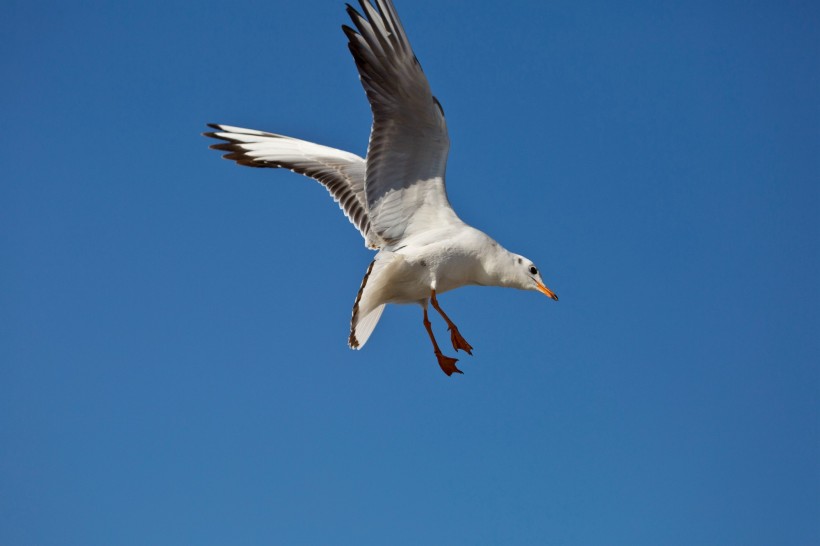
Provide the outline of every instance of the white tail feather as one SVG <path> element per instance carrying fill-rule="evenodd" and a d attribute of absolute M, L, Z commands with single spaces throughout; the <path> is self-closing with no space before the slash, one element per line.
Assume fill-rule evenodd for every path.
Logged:
<path fill-rule="evenodd" d="M 359 320 L 353 329 L 353 335 L 357 342 L 356 346 L 351 345 L 351 348 L 360 349 L 364 346 L 375 328 L 380 318 L 385 307 L 383 303 Z"/>
<path fill-rule="evenodd" d="M 354 349 L 360 349 L 371 335 L 378 322 L 386 304 L 386 295 L 389 290 L 388 281 L 391 277 L 391 272 L 394 268 L 389 266 L 399 264 L 396 260 L 402 257 L 391 252 L 381 251 L 371 263 L 363 279 L 353 307 L 349 340 L 349 346 Z"/>

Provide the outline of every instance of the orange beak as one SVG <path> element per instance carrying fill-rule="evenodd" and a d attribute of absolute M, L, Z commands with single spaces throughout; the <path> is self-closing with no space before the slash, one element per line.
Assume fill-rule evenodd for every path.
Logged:
<path fill-rule="evenodd" d="M 536 282 L 537 288 L 537 290 L 554 300 L 558 302 L 558 296 L 551 290 L 544 285 L 539 282 Z"/>

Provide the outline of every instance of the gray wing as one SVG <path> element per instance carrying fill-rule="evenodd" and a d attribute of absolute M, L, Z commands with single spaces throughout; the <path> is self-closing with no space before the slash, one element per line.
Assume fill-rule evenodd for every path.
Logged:
<path fill-rule="evenodd" d="M 428 229 L 437 223 L 458 220 L 447 199 L 444 180 L 449 143 L 447 128 L 442 108 L 431 92 L 429 84 L 411 48 L 391 0 L 375 0 L 376 8 L 367 0 L 359 0 L 364 16 L 349 5 L 347 10 L 356 29 L 343 26 L 373 113 L 373 123 L 367 156 L 365 190 L 372 230 L 388 243 L 394 243 L 414 231 Z"/>
<path fill-rule="evenodd" d="M 360 232 L 369 248 L 377 249 L 383 247 L 383 242 L 371 227 L 364 190 L 365 160 L 357 155 L 340 150 L 293 138 L 266 132 L 216 124 L 208 124 L 217 131 L 204 133 L 205 136 L 227 141 L 220 144 L 213 144 L 210 148 L 229 152 L 222 157 L 242 165 L 253 167 L 284 168 L 317 180 L 326 188 L 350 221 Z"/>

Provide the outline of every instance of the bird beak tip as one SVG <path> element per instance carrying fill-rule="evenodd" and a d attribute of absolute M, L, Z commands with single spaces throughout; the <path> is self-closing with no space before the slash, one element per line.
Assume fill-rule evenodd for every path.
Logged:
<path fill-rule="evenodd" d="M 537 283 L 537 289 L 541 292 L 555 301 L 558 301 L 558 296 L 551 290 L 544 285 L 540 283 Z"/>

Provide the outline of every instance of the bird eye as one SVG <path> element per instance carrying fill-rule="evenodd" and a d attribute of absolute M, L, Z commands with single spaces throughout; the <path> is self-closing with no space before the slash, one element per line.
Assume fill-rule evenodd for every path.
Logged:
<path fill-rule="evenodd" d="M 538 271 L 536 267 L 534 266 L 530 266 L 529 271 L 532 275 L 537 275 L 538 273 Z"/>

